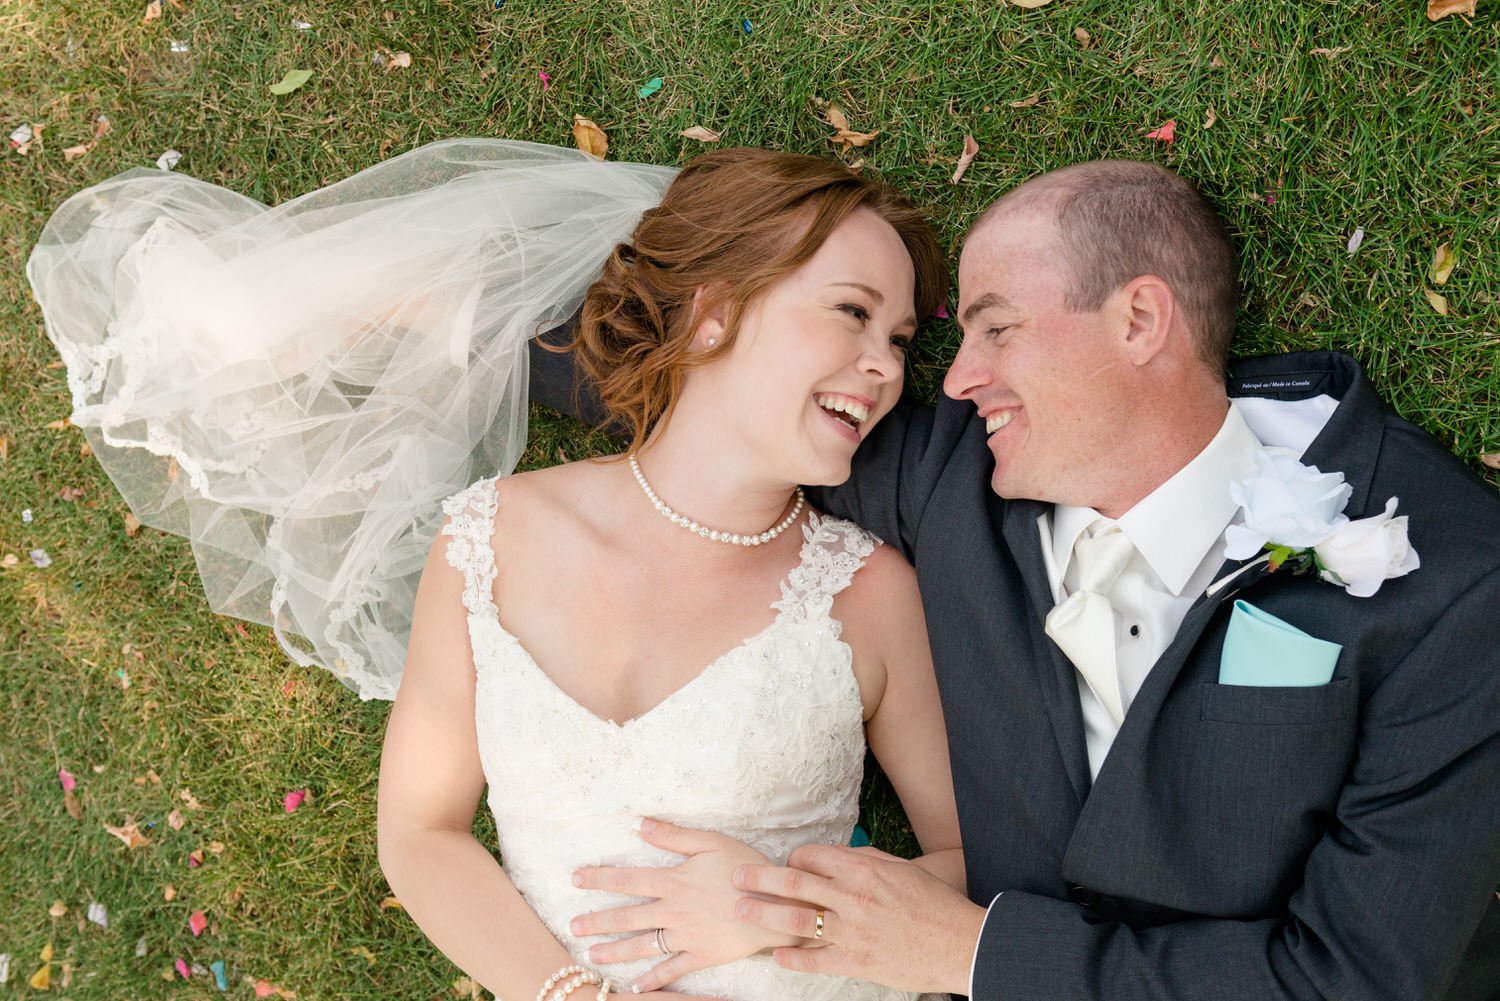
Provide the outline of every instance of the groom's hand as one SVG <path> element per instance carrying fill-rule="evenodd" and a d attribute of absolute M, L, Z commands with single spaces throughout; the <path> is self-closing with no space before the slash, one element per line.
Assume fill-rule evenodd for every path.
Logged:
<path fill-rule="evenodd" d="M 803 947 L 777 948 L 773 955 L 781 966 L 795 970 L 857 977 L 905 990 L 968 994 L 970 967 L 986 911 L 959 892 L 915 864 L 873 849 L 807 845 L 793 852 L 786 867 L 747 864 L 734 871 L 734 884 L 745 891 L 807 902 L 794 905 L 747 897 L 736 903 L 737 914 L 763 929 L 814 940 Z"/>

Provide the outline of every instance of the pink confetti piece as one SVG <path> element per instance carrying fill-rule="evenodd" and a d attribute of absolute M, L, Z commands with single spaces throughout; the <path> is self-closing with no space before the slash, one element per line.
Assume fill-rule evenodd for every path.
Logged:
<path fill-rule="evenodd" d="M 1175 142 L 1175 119 L 1169 119 L 1156 129 L 1148 133 L 1146 138 L 1171 143 Z"/>
<path fill-rule="evenodd" d="M 191 979 L 191 971 L 186 961 L 180 957 L 175 960 L 174 966 L 178 974 L 184 979 Z"/>
<path fill-rule="evenodd" d="M 275 988 L 268 982 L 262 979 L 255 982 L 254 986 L 254 990 L 257 997 L 265 997 L 269 996 L 275 992 Z"/>
<path fill-rule="evenodd" d="M 285 812 L 289 814 L 295 811 L 303 802 L 308 792 L 304 789 L 290 792 L 285 795 L 283 802 Z"/>
<path fill-rule="evenodd" d="M 543 91 L 546 92 L 550 87 L 551 78 L 549 74 L 544 71 L 538 71 L 538 78 L 541 83 Z"/>
<path fill-rule="evenodd" d="M 61 784 L 64 791 L 72 791 L 76 786 L 76 780 L 74 776 L 65 769 L 59 769 L 58 773 Z"/>
<path fill-rule="evenodd" d="M 188 921 L 189 927 L 195 938 L 200 936 L 207 927 L 209 923 L 201 910 L 193 912 Z"/>
<path fill-rule="evenodd" d="M 202 864 L 202 860 L 196 851 L 188 854 L 187 861 L 188 867 L 194 869 L 200 867 Z"/>
<path fill-rule="evenodd" d="M 939 319 L 949 319 L 950 315 L 946 301 L 939 304 L 934 316 Z"/>

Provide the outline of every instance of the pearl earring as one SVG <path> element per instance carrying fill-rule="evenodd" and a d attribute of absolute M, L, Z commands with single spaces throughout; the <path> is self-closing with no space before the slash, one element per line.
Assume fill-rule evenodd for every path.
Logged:
<path fill-rule="evenodd" d="M 717 338 L 709 337 L 706 342 L 708 348 L 713 348 L 717 343 Z"/>

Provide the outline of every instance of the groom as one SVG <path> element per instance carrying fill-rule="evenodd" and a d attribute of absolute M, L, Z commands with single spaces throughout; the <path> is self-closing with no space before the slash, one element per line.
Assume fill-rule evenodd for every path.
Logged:
<path fill-rule="evenodd" d="M 744 890 L 807 901 L 807 907 L 742 900 L 745 919 L 812 938 L 821 910 L 822 948 L 778 950 L 783 965 L 986 999 L 1496 998 L 1500 989 L 1500 555 L 1500 498 L 1434 441 L 1387 409 L 1349 357 L 1315 352 L 1226 363 L 1236 308 L 1236 260 L 1220 219 L 1187 182 L 1160 167 L 1097 161 L 1040 176 L 1000 199 L 972 227 L 960 261 L 962 343 L 936 408 L 908 405 L 889 416 L 859 450 L 850 482 L 812 495 L 820 508 L 858 521 L 904 551 L 919 575 L 946 717 L 967 865 L 967 899 L 908 863 L 871 852 L 809 845 L 784 868 L 746 866 L 735 877 Z M 1255 490 L 1243 512 L 1229 486 L 1266 470 L 1261 446 L 1276 446 L 1348 484 L 1316 513 L 1328 526 L 1363 519 L 1341 563 L 1345 586 L 1249 559 L 1226 559 L 1226 538 L 1267 518 Z M 557 405 L 568 395 L 551 357 L 534 353 L 536 398 Z M 1393 497 L 1408 525 L 1382 520 Z"/>

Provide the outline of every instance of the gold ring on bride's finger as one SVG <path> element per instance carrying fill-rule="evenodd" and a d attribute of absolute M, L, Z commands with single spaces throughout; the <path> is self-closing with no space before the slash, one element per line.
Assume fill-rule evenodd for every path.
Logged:
<path fill-rule="evenodd" d="M 824 933 L 826 910 L 821 908 L 815 912 L 815 921 L 813 939 L 822 939 Z"/>
<path fill-rule="evenodd" d="M 663 955 L 670 957 L 675 954 L 668 947 L 665 942 L 664 933 L 664 928 L 656 928 L 654 939 L 656 947 Z"/>

